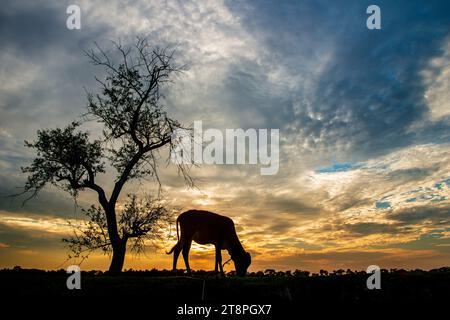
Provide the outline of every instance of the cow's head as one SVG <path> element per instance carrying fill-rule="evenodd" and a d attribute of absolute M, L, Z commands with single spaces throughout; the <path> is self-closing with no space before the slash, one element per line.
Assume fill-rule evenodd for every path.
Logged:
<path fill-rule="evenodd" d="M 249 252 L 244 251 L 242 254 L 236 255 L 232 257 L 232 259 L 234 263 L 236 271 L 237 276 L 245 276 L 247 272 L 247 270 L 251 263 L 251 256 Z"/>

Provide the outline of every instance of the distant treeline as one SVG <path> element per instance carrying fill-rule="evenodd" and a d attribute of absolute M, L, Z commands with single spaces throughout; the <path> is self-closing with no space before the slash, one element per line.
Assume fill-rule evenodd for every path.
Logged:
<path fill-rule="evenodd" d="M 263 271 L 249 272 L 247 276 L 252 277 L 295 277 L 299 278 L 314 277 L 325 277 L 367 275 L 366 271 L 360 271 L 348 269 L 347 270 L 341 269 L 331 271 L 321 270 L 317 273 L 312 273 L 308 271 L 297 269 L 293 271 L 278 271 L 274 269 L 267 269 Z M 123 275 L 138 276 L 181 276 L 185 275 L 185 270 L 177 270 L 176 274 L 171 270 L 164 269 L 160 270 L 155 268 L 147 270 L 141 270 L 125 269 L 122 273 Z M 433 269 L 427 271 L 420 269 L 407 270 L 403 269 L 381 269 L 381 274 L 410 275 L 443 274 L 450 274 L 450 267 L 443 267 L 439 268 Z M 30 269 L 23 268 L 19 266 L 16 266 L 11 269 L 6 268 L 0 269 L 0 273 L 43 274 L 66 274 L 66 269 L 52 270 Z M 196 270 L 192 270 L 192 275 L 202 277 L 215 275 L 214 271 Z M 107 275 L 108 271 L 94 270 L 88 271 L 80 271 L 84 274 L 95 275 Z M 226 272 L 226 276 L 235 276 L 235 271 Z"/>
<path fill-rule="evenodd" d="M 170 270 L 126 270 L 119 275 L 111 275 L 103 271 L 81 271 L 81 290 L 70 290 L 67 286 L 68 278 L 74 276 L 63 269 L 48 271 L 36 269 L 15 268 L 0 270 L 0 299 L 36 301 L 40 298 L 55 302 L 60 296 L 69 301 L 76 298 L 87 301 L 107 301 L 106 306 L 115 299 L 129 311 L 136 307 L 136 302 L 145 299 L 144 303 L 138 305 L 146 307 L 150 303 L 159 308 L 165 305 L 166 309 L 174 314 L 179 306 L 204 303 L 221 305 L 225 303 L 238 304 L 273 304 L 275 313 L 281 311 L 298 312 L 298 308 L 319 302 L 323 306 L 334 304 L 357 304 L 366 303 L 371 306 L 378 306 L 385 302 L 397 305 L 405 302 L 410 306 L 420 305 L 424 302 L 440 302 L 444 307 L 450 299 L 450 266 L 426 271 L 422 270 L 386 269 L 380 270 L 381 288 L 376 290 L 368 288 L 367 281 L 375 275 L 360 271 L 338 269 L 330 272 L 323 270 L 316 273 L 301 270 L 287 271 L 277 271 L 273 269 L 249 273 L 247 277 L 233 276 L 234 272 L 227 273 L 226 277 L 216 277 L 214 272 L 201 270 L 193 271 L 193 276 L 188 276 L 183 270 L 179 270 L 176 275 Z M 277 318 L 293 318 L 289 316 Z M 128 302 L 124 304 L 125 297 Z"/>

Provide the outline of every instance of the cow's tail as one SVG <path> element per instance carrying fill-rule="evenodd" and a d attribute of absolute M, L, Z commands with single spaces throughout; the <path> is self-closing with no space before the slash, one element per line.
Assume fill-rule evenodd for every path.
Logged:
<path fill-rule="evenodd" d="M 166 254 L 171 254 L 179 244 L 180 240 L 179 234 L 179 230 L 178 223 L 179 225 L 179 220 L 177 217 L 176 224 L 177 238 L 177 242 L 168 253 L 167 251 Z"/>

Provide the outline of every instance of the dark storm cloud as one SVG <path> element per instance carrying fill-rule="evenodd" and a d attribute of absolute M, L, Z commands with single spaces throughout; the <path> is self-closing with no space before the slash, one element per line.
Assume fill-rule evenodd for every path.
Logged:
<path fill-rule="evenodd" d="M 393 222 L 391 223 L 365 222 L 359 222 L 351 224 L 345 223 L 344 219 L 339 219 L 331 223 L 323 225 L 319 230 L 323 232 L 330 231 L 343 231 L 348 232 L 340 237 L 352 238 L 356 236 L 366 236 L 374 234 L 399 235 L 402 234 L 413 234 L 417 231 L 417 227 L 412 226 L 416 224 L 420 224 L 429 228 L 433 228 L 439 233 L 449 226 L 450 208 L 447 204 L 440 206 L 420 206 L 393 210 L 387 214 L 387 218 Z"/>
<path fill-rule="evenodd" d="M 94 26 L 89 24 L 83 25 L 81 30 L 68 30 L 66 26 L 66 8 L 69 3 L 62 2 L 36 1 L 11 1 L 0 6 L 0 41 L 2 48 L 0 55 L 1 68 L 3 76 L 8 78 L 7 85 L 0 87 L 2 117 L 0 125 L 6 127 L 11 132 L 12 138 L 21 137 L 30 137 L 38 128 L 60 125 L 79 116 L 86 103 L 83 87 L 93 87 L 95 69 L 90 66 L 88 59 L 83 56 L 83 51 L 93 46 L 95 41 L 102 42 L 107 36 L 107 31 L 101 23 Z"/>
<path fill-rule="evenodd" d="M 64 38 L 64 35 L 68 35 L 65 26 L 65 15 L 62 7 L 58 9 L 47 5 L 43 2 L 39 3 L 29 2 L 27 6 L 23 1 L 12 1 L 3 4 L 0 8 L 0 38 L 3 48 L 10 50 L 14 49 L 21 55 L 34 59 L 42 58 L 42 51 L 49 49 L 51 45 L 59 44 Z"/>
<path fill-rule="evenodd" d="M 88 59 L 83 56 L 83 50 L 93 46 L 94 41 L 102 41 L 108 31 L 100 24 L 94 25 L 82 25 L 82 30 L 68 30 L 66 26 L 66 7 L 71 3 L 42 1 L 11 1 L 0 5 L 0 41 L 1 45 L 0 60 L 2 76 L 9 79 L 2 79 L 6 85 L 0 87 L 0 105 L 1 113 L 0 126 L 7 134 L 0 134 L 1 164 L 0 209 L 13 212 L 32 213 L 56 216 L 73 216 L 75 211 L 73 199 L 68 196 L 48 189 L 43 190 L 38 197 L 29 201 L 25 206 L 21 205 L 26 196 L 13 198 L 7 196 L 20 192 L 26 177 L 18 178 L 20 167 L 28 165 L 33 154 L 24 145 L 23 139 L 34 140 L 36 130 L 48 127 L 60 126 L 80 116 L 86 103 L 82 86 L 91 87 L 94 82 L 94 70 L 89 64 Z"/>
<path fill-rule="evenodd" d="M 273 213 L 281 213 L 294 214 L 300 216 L 317 216 L 320 214 L 325 212 L 324 209 L 319 206 L 315 205 L 308 199 L 304 199 L 302 195 L 296 196 L 296 194 L 272 194 L 263 190 L 242 190 L 233 197 L 234 202 L 247 204 L 248 205 L 253 205 L 258 202 L 258 207 L 264 208 L 264 211 L 270 212 L 269 216 L 273 217 Z M 260 217 L 267 215 L 264 212 Z"/>
<path fill-rule="evenodd" d="M 2 182 L 0 185 L 0 210 L 25 214 L 32 214 L 62 217 L 77 217 L 82 218 L 83 216 L 80 208 L 76 208 L 74 200 L 68 194 L 47 188 L 41 190 L 37 197 L 23 203 L 29 196 L 29 194 L 15 197 L 13 195 L 20 193 L 24 184 L 24 180 L 16 178 L 12 176 L 6 176 L 2 174 L 0 178 Z M 88 206 L 85 202 L 80 202 L 77 204 Z"/>
<path fill-rule="evenodd" d="M 347 210 L 351 208 L 363 206 L 367 205 L 373 202 L 373 201 L 374 200 L 369 197 L 361 197 L 360 193 L 355 192 L 351 192 L 352 190 L 350 192 L 339 195 L 330 199 L 333 203 L 335 207 L 334 211 L 343 211 Z M 363 186 L 359 185 L 352 189 L 358 190 L 358 186 L 360 189 Z"/>
<path fill-rule="evenodd" d="M 385 153 L 392 149 L 416 143 L 449 141 L 449 122 L 434 122 L 426 123 L 428 107 L 424 98 L 425 89 L 420 72 L 427 67 L 431 58 L 441 56 L 443 42 L 449 34 L 450 16 L 450 3 L 439 1 L 378 1 L 382 16 L 382 30 L 371 31 L 366 28 L 366 7 L 372 3 L 365 1 L 350 1 L 335 3 L 320 1 L 288 1 L 278 2 L 260 1 L 252 6 L 238 2 L 230 2 L 230 7 L 235 8 L 235 12 L 251 15 L 251 19 L 243 19 L 248 29 L 262 38 L 270 49 L 271 58 L 294 74 L 308 76 L 308 62 L 320 59 L 324 52 L 329 52 L 331 57 L 309 92 L 286 92 L 289 97 L 300 100 L 300 106 L 293 118 L 291 112 L 285 112 L 285 123 L 295 128 L 290 134 L 300 132 L 311 148 L 323 146 L 330 148 L 343 144 L 357 155 L 369 155 Z M 419 129 L 409 130 L 410 126 L 418 122 L 426 124 Z M 280 109 L 275 104 L 272 110 L 274 114 Z"/>
<path fill-rule="evenodd" d="M 251 61 L 244 60 L 231 65 L 228 70 L 226 80 L 224 84 L 225 90 L 230 93 L 226 98 L 228 103 L 234 114 L 247 115 L 246 117 L 236 117 L 235 121 L 232 125 L 237 127 L 250 128 L 283 128 L 286 124 L 285 119 L 291 119 L 294 115 L 292 109 L 292 102 L 289 96 L 284 96 L 267 77 L 266 70 L 261 68 Z"/>
<path fill-rule="evenodd" d="M 398 228 L 398 226 L 394 224 L 372 223 L 366 222 L 368 223 L 363 223 L 347 224 L 343 226 L 344 230 L 360 235 L 381 234 L 398 234 L 402 232 L 402 230 Z"/>
<path fill-rule="evenodd" d="M 10 248 L 28 249 L 37 248 L 61 248 L 62 245 L 61 236 L 56 234 L 54 235 L 47 233 L 43 233 L 39 231 L 35 231 L 27 229 L 15 228 L 10 227 L 1 223 L 0 224 L 0 235 L 1 243 L 6 244 Z"/>
<path fill-rule="evenodd" d="M 389 215 L 388 218 L 402 223 L 406 225 L 420 223 L 426 220 L 432 221 L 434 226 L 444 225 L 448 225 L 450 216 L 450 208 L 447 204 L 442 206 L 420 206 L 400 209 Z"/>
<path fill-rule="evenodd" d="M 82 25 L 82 29 L 75 31 L 67 29 L 66 24 L 67 15 L 66 10 L 67 6 L 73 3 L 69 1 L 61 1 L 56 3 L 49 1 L 19 1 L 4 2 L 0 8 L 0 40 L 3 50 L 14 50 L 14 52 L 24 58 L 36 61 L 42 59 L 58 50 L 70 52 L 76 51 L 81 53 L 81 49 L 84 45 L 92 46 L 94 40 L 99 39 L 106 31 L 106 27 L 98 24 L 93 27 L 88 24 Z"/>
<path fill-rule="evenodd" d="M 432 232 L 434 233 L 426 234 L 422 235 L 415 240 L 410 242 L 398 244 L 396 247 L 406 249 L 428 249 L 432 247 L 437 251 L 444 253 L 450 253 L 450 238 L 447 237 L 439 232 Z"/>
<path fill-rule="evenodd" d="M 266 200 L 266 207 L 282 212 L 293 213 L 300 215 L 319 215 L 324 210 L 320 208 L 309 203 L 303 199 L 295 198 L 295 194 L 294 196 L 268 196 Z"/>
<path fill-rule="evenodd" d="M 416 168 L 400 169 L 391 171 L 386 175 L 389 180 L 405 182 L 412 181 L 416 181 L 420 179 L 424 179 L 440 169 L 437 165 L 433 167 L 429 168 Z"/>
<path fill-rule="evenodd" d="M 65 21 L 66 17 L 63 5 L 58 7 L 48 6 L 52 3 L 38 2 L 29 2 L 26 6 L 22 1 L 10 2 L 0 7 L 0 27 L 1 31 L 0 36 L 0 40 L 5 47 L 10 50 L 13 49 L 19 54 L 29 59 L 41 59 L 43 55 L 53 48 L 53 46 L 70 45 L 73 39 L 65 26 Z"/>

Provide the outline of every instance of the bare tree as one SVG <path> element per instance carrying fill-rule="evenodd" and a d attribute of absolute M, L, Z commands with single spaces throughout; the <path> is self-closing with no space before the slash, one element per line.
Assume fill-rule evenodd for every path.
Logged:
<path fill-rule="evenodd" d="M 112 274 L 120 272 L 123 266 L 128 238 L 134 233 L 119 231 L 116 207 L 120 195 L 126 183 L 132 179 L 151 177 L 161 186 L 158 174 L 159 151 L 166 147 L 175 148 L 171 137 L 175 130 L 182 127 L 178 121 L 169 118 L 162 103 L 161 88 L 170 81 L 173 74 L 182 70 L 173 62 L 173 51 L 150 47 L 146 40 L 138 38 L 134 46 L 124 46 L 119 43 L 114 43 L 114 50 L 111 54 L 98 47 L 85 53 L 94 65 L 106 68 L 106 77 L 102 80 L 96 78 L 100 86 L 100 93 L 87 92 L 88 104 L 84 120 L 95 120 L 103 126 L 103 138 L 91 142 L 88 133 L 79 131 L 80 123 L 74 122 L 65 128 L 39 130 L 37 139 L 34 143 L 25 142 L 27 146 L 36 150 L 37 156 L 31 165 L 21 170 L 29 175 L 24 188 L 24 193 L 31 193 L 29 199 L 36 195 L 45 185 L 49 183 L 65 190 L 76 197 L 81 190 L 90 189 L 97 193 L 100 206 L 105 219 L 97 222 L 104 223 L 112 252 L 112 258 L 109 270 Z M 111 193 L 108 197 L 104 188 L 97 183 L 97 176 L 105 171 L 105 159 L 118 171 Z M 178 168 L 189 187 L 194 185 L 185 164 L 178 163 Z"/>

